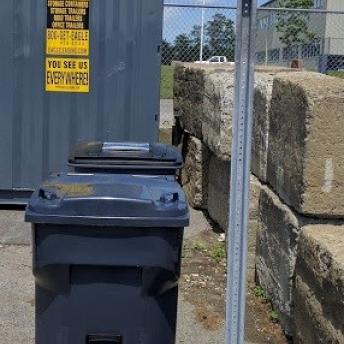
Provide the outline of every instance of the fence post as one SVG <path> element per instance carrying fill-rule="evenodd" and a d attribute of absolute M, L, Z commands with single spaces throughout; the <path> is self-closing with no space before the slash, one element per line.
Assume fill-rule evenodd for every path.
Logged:
<path fill-rule="evenodd" d="M 201 31 L 200 48 L 200 56 L 199 58 L 200 62 L 203 62 L 203 53 L 204 35 L 204 23 L 205 17 L 204 19 L 205 13 L 205 7 L 204 9 L 205 4 L 205 0 L 203 0 L 203 4 L 201 16 Z"/>
<path fill-rule="evenodd" d="M 234 102 L 232 150 L 230 193 L 230 215 L 227 242 L 228 247 L 227 280 L 226 334 L 226 344 L 244 344 L 245 305 L 246 293 L 247 230 L 249 207 L 250 168 L 251 152 L 252 123 L 254 80 L 256 21 L 256 0 L 238 0 L 237 19 L 236 64 Z"/>

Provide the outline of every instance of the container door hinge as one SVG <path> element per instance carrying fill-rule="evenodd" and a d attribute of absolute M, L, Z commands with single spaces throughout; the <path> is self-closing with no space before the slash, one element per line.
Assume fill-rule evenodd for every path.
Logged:
<path fill-rule="evenodd" d="M 250 16 L 251 10 L 252 1 L 250 0 L 243 0 L 242 7 L 242 16 L 245 17 L 246 17 Z"/>

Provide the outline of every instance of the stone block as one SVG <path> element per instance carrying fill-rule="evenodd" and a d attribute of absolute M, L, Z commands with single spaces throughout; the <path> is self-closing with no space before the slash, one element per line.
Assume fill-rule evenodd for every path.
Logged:
<path fill-rule="evenodd" d="M 188 63 L 183 64 L 176 64 L 174 80 L 174 110 L 175 116 L 178 116 L 181 124 L 184 129 L 204 142 L 213 153 L 223 160 L 230 160 L 232 121 L 231 123 L 233 104 L 234 78 L 234 67 L 230 65 L 213 66 Z"/>
<path fill-rule="evenodd" d="M 206 72 L 204 79 L 204 85 L 202 123 L 202 134 L 203 140 L 212 152 L 220 159 L 226 161 L 230 161 L 232 140 L 232 118 L 234 102 L 234 92 L 235 76 L 234 69 L 223 70 L 219 69 Z"/>
<path fill-rule="evenodd" d="M 183 129 L 196 137 L 202 140 L 202 123 L 203 101 L 204 74 L 202 69 L 192 68 L 186 64 L 176 63 L 174 73 L 174 116 L 178 118 Z"/>
<path fill-rule="evenodd" d="M 207 209 L 210 217 L 219 225 L 222 230 L 226 231 L 228 226 L 229 189 L 230 167 L 230 162 L 222 160 L 218 158 L 213 154 L 211 153 L 209 161 L 208 193 L 208 200 Z"/>
<path fill-rule="evenodd" d="M 294 294 L 295 305 L 294 314 L 294 343 L 298 344 L 309 343 L 315 344 L 344 343 L 344 229 L 344 225 L 326 225 L 309 225 L 305 227 L 300 237 L 299 244 L 296 267 L 296 278 Z"/>
<path fill-rule="evenodd" d="M 344 80 L 312 72 L 300 72 L 296 73 L 279 74 L 274 80 L 271 107 L 267 175 L 267 181 L 284 201 L 300 213 L 312 216 L 329 218 L 344 216 L 344 161 L 343 157 L 344 145 L 343 129 L 344 125 Z"/>
<path fill-rule="evenodd" d="M 205 209 L 207 205 L 208 193 L 208 175 L 209 153 L 208 148 L 198 139 L 190 135 L 185 135 L 183 147 L 184 166 L 181 172 L 181 182 L 188 198 L 189 203 L 193 208 L 200 209 Z"/>
<path fill-rule="evenodd" d="M 174 95 L 174 111 L 184 129 L 203 141 L 214 154 L 222 160 L 230 161 L 232 137 L 232 118 L 234 103 L 235 69 L 232 65 L 215 66 L 187 63 L 177 63 L 175 68 Z M 269 118 L 269 113 L 273 79 L 276 74 L 282 72 L 296 71 L 288 68 L 257 68 L 255 76 L 256 87 L 255 102 L 255 112 L 253 150 L 253 173 L 262 180 L 266 181 L 266 170 Z"/>
<path fill-rule="evenodd" d="M 273 85 L 274 78 L 281 72 L 285 73 L 298 72 L 298 69 L 291 69 L 280 67 L 274 68 L 259 68 L 255 74 L 255 85 L 253 115 L 253 127 L 252 150 L 252 158 L 251 167 L 252 173 L 258 177 L 261 181 L 266 182 L 267 180 L 267 162 L 269 138 L 270 116 Z"/>
<path fill-rule="evenodd" d="M 286 334 L 291 335 L 291 330 L 292 294 L 295 271 L 295 265 L 297 250 L 297 241 L 301 228 L 301 219 L 287 206 L 283 204 L 275 193 L 266 186 L 262 186 L 260 194 L 259 207 L 260 226 L 258 227 L 257 238 L 256 270 L 258 282 L 266 291 L 268 297 L 272 302 L 274 309 L 278 310 L 280 323 Z"/>
<path fill-rule="evenodd" d="M 273 80 L 274 76 L 271 74 L 256 73 L 255 83 L 256 82 L 254 98 L 253 127 L 251 169 L 253 174 L 257 176 L 261 181 L 266 182 L 267 161 L 269 134 L 269 117 L 272 93 Z"/>

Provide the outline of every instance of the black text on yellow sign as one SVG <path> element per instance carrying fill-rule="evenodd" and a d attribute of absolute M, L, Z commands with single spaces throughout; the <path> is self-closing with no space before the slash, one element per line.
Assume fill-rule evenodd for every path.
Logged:
<path fill-rule="evenodd" d="M 89 82 L 90 78 L 89 73 L 90 68 L 89 63 L 89 59 L 73 58 L 46 58 L 46 74 L 45 78 L 46 86 L 46 91 L 51 92 L 71 92 L 88 93 L 90 88 Z"/>

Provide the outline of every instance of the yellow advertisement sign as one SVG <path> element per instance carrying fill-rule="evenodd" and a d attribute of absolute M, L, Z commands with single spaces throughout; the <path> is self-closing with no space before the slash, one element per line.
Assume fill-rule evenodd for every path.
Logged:
<path fill-rule="evenodd" d="M 89 59 L 75 58 L 59 58 L 48 57 L 46 60 L 46 73 L 45 77 L 46 91 L 53 92 L 70 92 L 89 93 L 89 82 L 90 78 L 89 73 L 90 70 L 89 65 Z"/>
<path fill-rule="evenodd" d="M 82 56 L 89 56 L 89 30 L 71 30 L 51 29 L 47 29 L 46 46 L 46 53 L 49 55 L 59 55 Z"/>

